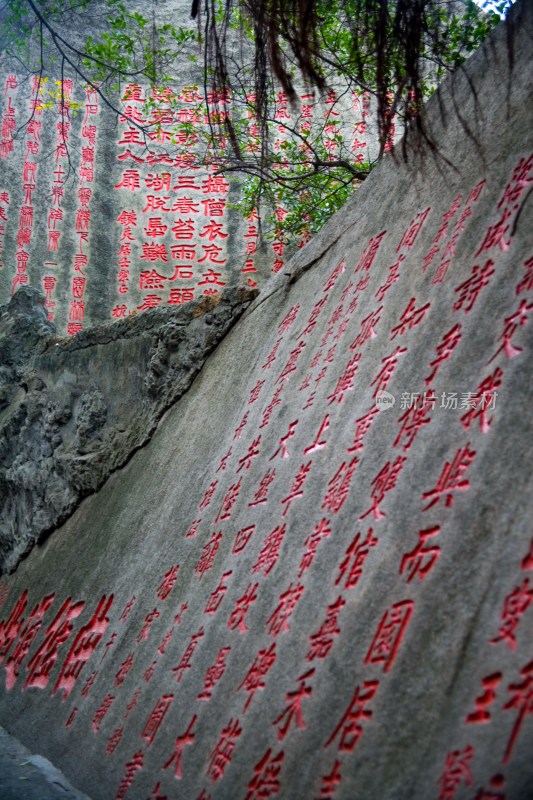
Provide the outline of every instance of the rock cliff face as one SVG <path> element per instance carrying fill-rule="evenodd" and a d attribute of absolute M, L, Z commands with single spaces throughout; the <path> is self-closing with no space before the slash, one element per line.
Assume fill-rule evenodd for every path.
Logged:
<path fill-rule="evenodd" d="M 501 28 L 427 107 L 439 154 L 423 163 L 384 161 L 356 197 L 265 289 L 212 352 L 184 394 L 173 400 L 184 346 L 180 325 L 163 322 L 164 343 L 147 329 L 128 339 L 129 323 L 88 333 L 83 340 L 47 344 L 33 358 L 31 371 L 48 391 L 20 379 L 8 410 L 40 431 L 63 430 L 61 444 L 49 445 L 67 500 L 87 476 L 88 465 L 128 441 L 128 453 L 153 423 L 152 408 L 169 406 L 150 439 L 7 577 L 0 586 L 1 724 L 55 763 L 78 788 L 97 800 L 183 798 L 198 800 L 530 800 L 533 783 L 532 743 L 533 499 L 531 354 L 533 345 L 533 224 L 532 79 L 533 5 L 514 7 L 514 70 L 510 72 L 507 30 Z M 20 519 L 39 507 L 45 477 L 33 477 L 35 490 L 21 481 Z M 201 343 L 209 337 L 208 315 L 196 318 L 194 306 L 183 310 L 189 331 L 198 325 Z M 21 408 L 28 392 L 46 399 L 46 415 Z M 28 448 L 19 473 L 30 472 Z"/>
<path fill-rule="evenodd" d="M 160 309 L 110 325 L 97 327 L 68 340 L 54 336 L 54 326 L 48 322 L 43 297 L 33 288 L 20 288 L 8 305 L 0 308 L 0 571 L 11 571 L 41 537 L 67 518 L 83 497 L 99 489 L 112 472 L 125 464 L 135 450 L 148 441 L 165 410 L 188 389 L 207 357 L 258 292 L 235 288 L 174 310 Z"/>

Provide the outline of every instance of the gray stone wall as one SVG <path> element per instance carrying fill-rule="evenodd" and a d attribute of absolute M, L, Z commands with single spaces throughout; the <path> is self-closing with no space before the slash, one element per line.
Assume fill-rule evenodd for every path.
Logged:
<path fill-rule="evenodd" d="M 440 148 L 421 165 L 384 161 L 349 205 L 271 281 L 211 355 L 187 392 L 165 415 L 151 439 L 8 577 L 1 579 L 0 654 L 5 673 L 0 719 L 5 728 L 58 764 L 73 784 L 95 799 L 138 798 L 334 800 L 530 800 L 533 781 L 531 746 L 533 508 L 531 480 L 532 214 L 533 158 L 531 142 L 533 8 L 527 4 L 514 8 L 514 70 L 510 73 L 508 32 L 502 27 L 428 106 L 428 118 Z"/>

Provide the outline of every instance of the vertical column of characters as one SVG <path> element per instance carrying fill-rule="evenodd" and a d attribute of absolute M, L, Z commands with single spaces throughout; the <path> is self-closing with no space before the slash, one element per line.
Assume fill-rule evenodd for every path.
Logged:
<path fill-rule="evenodd" d="M 124 114 L 119 117 L 119 124 L 124 126 L 117 146 L 125 148 L 117 153 L 117 161 L 125 162 L 125 168 L 118 184 L 114 186 L 115 190 L 122 190 L 126 192 L 137 192 L 141 187 L 141 180 L 139 165 L 144 163 L 145 159 L 140 148 L 144 148 L 145 142 L 139 127 L 146 124 L 146 120 L 142 113 L 144 100 L 142 87 L 137 84 L 128 84 L 121 99 L 124 104 Z M 121 231 L 117 261 L 118 271 L 117 276 L 118 292 L 124 300 L 128 299 L 132 250 L 132 245 L 135 241 L 132 229 L 137 226 L 137 214 L 130 200 L 123 199 L 119 202 L 120 212 L 116 221 L 121 227 Z M 128 308 L 125 302 L 116 304 L 111 313 L 114 318 L 125 317 L 128 313 Z"/>
<path fill-rule="evenodd" d="M 341 125 L 340 111 L 338 109 L 338 99 L 335 90 L 329 90 L 324 101 L 325 108 L 324 119 L 324 146 L 329 156 L 332 160 L 338 156 L 339 148 L 342 140 L 340 127 Z"/>
<path fill-rule="evenodd" d="M 201 97 L 196 86 L 184 86 L 176 99 L 175 121 L 178 128 L 175 138 L 180 150 L 172 161 L 173 168 L 178 172 L 172 180 L 176 182 L 172 189 L 180 194 L 168 210 L 176 216 L 170 221 L 172 238 L 176 243 L 170 243 L 170 257 L 174 262 L 172 275 L 168 279 L 169 283 L 185 281 L 169 288 L 168 305 L 179 305 L 195 299 L 194 272 L 193 264 L 197 259 L 195 236 L 195 222 L 201 213 L 200 209 L 199 186 L 196 179 L 196 174 L 200 168 L 197 155 L 191 150 L 198 144 L 197 128 L 203 121 L 204 110 Z M 217 213 L 222 216 L 223 210 Z"/>
<path fill-rule="evenodd" d="M 5 223 L 7 223 L 8 217 L 7 218 L 8 207 L 10 204 L 10 197 L 9 192 L 0 189 L 0 270 L 4 269 L 3 256 L 3 251 L 5 231 Z"/>
<path fill-rule="evenodd" d="M 13 150 L 13 134 L 16 126 L 15 111 L 13 104 L 13 97 L 18 87 L 17 77 L 13 74 L 9 74 L 6 78 L 4 85 L 4 96 L 5 100 L 4 109 L 4 113 L 0 121 L 0 158 L 4 159 L 8 157 Z M 4 269 L 4 264 L 2 259 L 3 241 L 5 234 L 5 224 L 8 220 L 7 215 L 10 198 L 9 192 L 2 189 L 0 192 L 0 269 Z"/>
<path fill-rule="evenodd" d="M 27 269 L 30 256 L 29 249 L 32 233 L 34 212 L 33 201 L 33 194 L 36 187 L 37 157 L 40 145 L 41 121 L 36 118 L 42 114 L 43 107 L 41 95 L 42 83 L 39 77 L 34 77 L 32 83 L 32 91 L 29 104 L 30 120 L 27 128 L 26 151 L 22 175 L 22 191 L 23 201 L 19 213 L 19 224 L 16 241 L 16 270 L 12 283 L 12 295 L 19 286 L 28 285 Z"/>
<path fill-rule="evenodd" d="M 255 265 L 255 255 L 257 251 L 258 226 L 257 223 L 261 220 L 255 207 L 246 218 L 247 224 L 247 228 L 244 237 L 246 241 L 245 260 L 245 264 L 241 271 L 242 275 L 249 275 L 253 273 L 257 273 L 257 269 Z M 257 288 L 257 282 L 251 276 L 247 278 L 247 284 L 253 288 Z"/>
<path fill-rule="evenodd" d="M 385 131 L 386 136 L 384 146 L 384 152 L 389 152 L 394 147 L 395 131 L 395 122 L 397 114 L 393 113 L 392 106 L 394 96 L 392 92 L 388 92 L 386 97 L 387 103 L 387 107 L 385 110 L 384 120 L 387 127 Z"/>
<path fill-rule="evenodd" d="M 139 260 L 147 262 L 140 270 L 138 287 L 141 292 L 153 292 L 145 296 L 138 310 L 155 307 L 163 301 L 162 290 L 166 289 L 166 283 L 174 278 L 159 271 L 169 262 L 169 254 L 165 240 L 171 234 L 171 183 L 174 160 L 165 150 L 157 153 L 150 152 L 146 159 L 147 163 L 155 168 L 161 164 L 165 171 L 150 173 L 143 178 L 147 192 L 145 196 L 138 231 L 142 237 L 142 253 Z M 175 94 L 170 88 L 153 87 L 147 102 L 150 106 L 149 115 L 145 104 L 146 122 L 149 126 L 148 137 L 157 147 L 176 142 L 176 133 L 174 126 L 176 116 L 171 104 L 176 100 Z"/>
<path fill-rule="evenodd" d="M 197 283 L 197 288 L 205 295 L 215 294 L 225 285 L 226 241 L 229 235 L 225 226 L 225 210 L 230 186 L 223 176 L 216 173 L 214 165 L 208 165 L 209 172 L 202 182 L 202 194 L 207 196 L 201 200 L 206 223 L 199 233 L 200 243 L 203 252 L 202 257 L 198 259 L 198 264 L 202 266 L 201 278 Z M 229 105 L 231 101 L 229 90 L 213 90 L 208 92 L 206 98 L 209 110 L 209 121 L 214 126 L 219 149 L 225 150 L 227 146 L 227 138 L 224 133 L 224 124 L 229 114 Z"/>
<path fill-rule="evenodd" d="M 62 204 L 66 171 L 64 167 L 69 161 L 68 145 L 70 137 L 70 113 L 73 82 L 67 79 L 59 82 L 58 89 L 60 96 L 58 103 L 59 119 L 56 124 L 57 135 L 54 144 L 54 157 L 55 165 L 50 195 L 50 203 L 47 216 L 47 251 L 54 254 L 58 252 L 62 233 L 60 225 L 63 219 L 63 211 Z M 57 276 L 52 273 L 43 276 L 43 286 L 46 296 L 46 301 L 49 317 L 53 318 L 55 307 L 53 296 L 57 281 Z M 31 198 L 32 185 L 25 184 L 25 203 L 31 206 L 30 196 Z M 49 273 L 58 267 L 57 261 L 49 260 L 43 263 Z"/>
<path fill-rule="evenodd" d="M 90 205 L 92 190 L 89 185 L 94 182 L 95 152 L 97 133 L 97 127 L 94 119 L 99 113 L 98 99 L 96 89 L 87 86 L 81 137 L 81 158 L 79 170 L 79 179 L 77 192 L 78 204 L 76 209 L 75 230 L 78 241 L 78 247 L 73 259 L 73 273 L 70 286 L 71 291 L 69 313 L 67 327 L 67 334 L 72 335 L 82 330 L 85 317 L 85 299 L 86 278 L 84 270 L 88 267 L 88 255 L 89 233 L 91 216 Z"/>
<path fill-rule="evenodd" d="M 16 123 L 15 108 L 13 103 L 18 87 L 17 75 L 11 74 L 6 77 L 4 85 L 4 113 L 0 122 L 0 158 L 5 159 L 14 151 L 14 132 L 16 128 Z"/>
<path fill-rule="evenodd" d="M 288 157 L 282 153 L 282 146 L 286 136 L 286 126 L 290 123 L 291 119 L 288 107 L 288 100 L 286 94 L 282 91 L 278 91 L 276 97 L 274 119 L 279 123 L 278 128 L 278 134 L 273 144 L 273 150 L 281 153 L 279 163 L 274 167 L 283 170 L 284 166 L 288 166 Z M 274 256 L 274 262 L 272 268 L 272 272 L 277 272 L 281 270 L 284 264 L 283 256 L 286 245 L 286 240 L 283 234 L 283 229 L 281 225 L 276 225 L 274 229 L 275 240 L 271 244 Z"/>
<path fill-rule="evenodd" d="M 350 147 L 353 153 L 356 163 L 360 164 L 364 163 L 365 159 L 364 150 L 367 146 L 367 142 L 359 138 L 367 133 L 367 124 L 366 120 L 368 115 L 370 99 L 369 94 L 365 92 L 352 91 L 352 108 L 355 119 L 353 126 L 352 139 Z"/>

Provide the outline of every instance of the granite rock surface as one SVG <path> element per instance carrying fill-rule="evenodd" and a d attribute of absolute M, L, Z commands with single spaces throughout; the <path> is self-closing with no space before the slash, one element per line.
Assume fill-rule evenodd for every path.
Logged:
<path fill-rule="evenodd" d="M 533 198 L 532 99 L 533 5 L 517 4 L 505 25 L 428 104 L 427 115 L 439 152 L 422 162 L 385 160 L 341 213 L 273 279 L 214 350 L 185 393 L 171 405 L 149 441 L 18 566 L 0 586 L 1 723 L 12 733 L 59 766 L 73 784 L 96 800 L 263 800 L 532 800 L 533 658 L 533 498 L 531 354 L 533 350 Z M 108 389 L 85 360 L 83 392 L 73 414 L 83 415 L 82 433 L 70 433 L 84 460 L 114 414 Z M 149 347 L 162 382 L 166 374 L 155 343 Z M 122 369 L 137 370 L 133 351 Z M 47 378 L 45 352 L 39 378 Z"/>
<path fill-rule="evenodd" d="M 125 464 L 135 450 L 148 441 L 166 409 L 187 390 L 210 353 L 258 292 L 247 288 L 234 288 L 175 309 L 159 309 L 109 325 L 98 326 L 71 338 L 57 337 L 44 309 L 44 298 L 34 288 L 21 288 L 7 306 L 0 306 L 0 571 L 11 571 L 40 538 L 69 516 L 83 497 L 99 488 L 114 470 Z"/>

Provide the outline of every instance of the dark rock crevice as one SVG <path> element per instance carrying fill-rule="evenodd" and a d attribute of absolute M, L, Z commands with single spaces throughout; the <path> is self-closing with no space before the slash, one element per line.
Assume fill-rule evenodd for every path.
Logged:
<path fill-rule="evenodd" d="M 235 287 L 174 309 L 158 309 L 113 324 L 98 326 L 69 339 L 56 338 L 54 327 L 47 319 L 42 298 L 37 291 L 24 286 L 0 312 L 0 572 L 12 572 L 33 545 L 70 516 L 84 497 L 100 488 L 112 472 L 125 465 L 135 451 L 148 442 L 164 412 L 187 391 L 208 356 L 258 293 L 247 288 Z"/>

